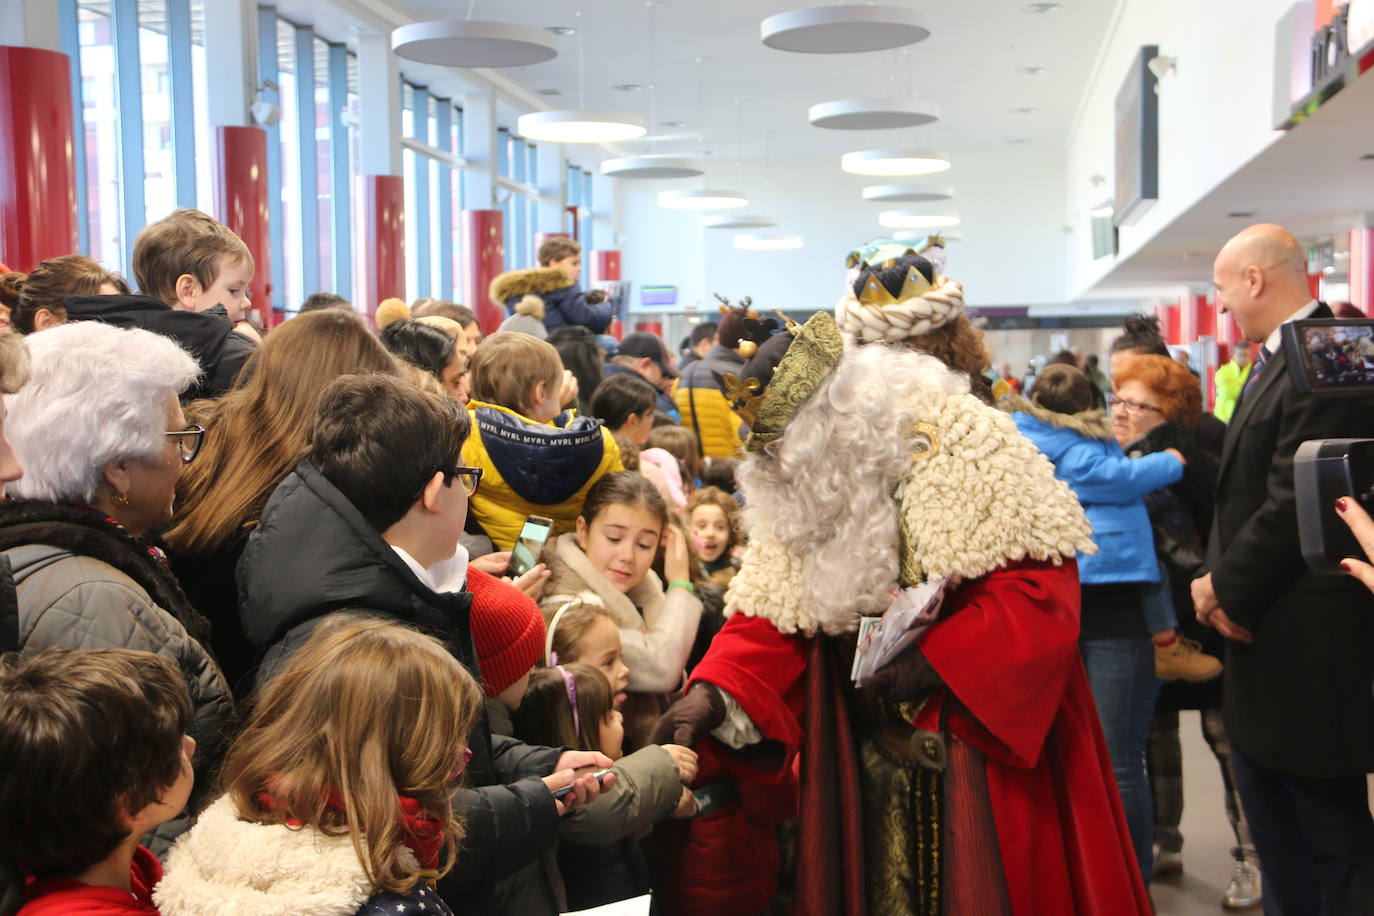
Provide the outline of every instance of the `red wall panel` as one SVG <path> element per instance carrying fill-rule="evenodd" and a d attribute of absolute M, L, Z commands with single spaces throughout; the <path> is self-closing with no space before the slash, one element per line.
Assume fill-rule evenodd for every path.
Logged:
<path fill-rule="evenodd" d="M 0 46 L 0 259 L 18 271 L 28 271 L 45 259 L 77 252 L 79 244 L 76 195 L 70 60 L 66 54 L 37 48 Z"/>
<path fill-rule="evenodd" d="M 504 306 L 491 301 L 488 292 L 491 281 L 504 270 L 504 242 L 503 213 L 499 210 L 463 210 L 460 242 L 465 258 L 465 269 L 462 274 L 464 302 L 477 315 L 483 335 L 495 332 L 506 316 Z"/>
<path fill-rule="evenodd" d="M 262 328 L 269 328 L 273 321 L 269 219 L 269 203 L 266 131 L 258 127 L 221 126 L 216 128 L 217 154 L 215 191 L 216 217 L 241 238 L 249 249 L 254 259 L 255 273 L 250 288 L 252 295 L 252 309 L 257 312 Z"/>
<path fill-rule="evenodd" d="M 591 264 L 591 274 L 592 282 L 616 282 L 622 280 L 621 269 L 621 252 L 617 250 L 593 250 Z"/>
<path fill-rule="evenodd" d="M 405 276 L 404 183 L 402 177 L 390 175 L 364 175 L 364 218 L 363 253 L 365 267 L 364 310 L 370 321 L 379 303 L 386 298 L 406 299 Z"/>

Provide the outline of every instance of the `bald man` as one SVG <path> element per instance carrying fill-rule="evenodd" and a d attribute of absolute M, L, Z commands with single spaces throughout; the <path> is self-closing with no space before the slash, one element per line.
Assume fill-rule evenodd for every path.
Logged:
<path fill-rule="evenodd" d="M 1374 598 L 1353 578 L 1316 576 L 1307 569 L 1300 553 L 1292 460 L 1300 443 L 1313 438 L 1374 436 L 1374 404 L 1362 398 L 1321 399 L 1296 391 L 1280 345 L 1282 324 L 1305 317 L 1330 318 L 1331 312 L 1308 293 L 1304 250 L 1283 227 L 1264 224 L 1245 229 L 1224 246 L 1213 265 L 1218 307 L 1234 316 L 1245 338 L 1256 346 L 1255 362 L 1226 433 L 1217 486 L 1217 503 L 1204 576 L 1192 588 L 1198 619 L 1227 636 L 1224 676 L 1224 722 L 1232 743 L 1235 777 L 1261 862 L 1265 914 L 1374 914 L 1374 826 L 1368 804 L 1366 774 L 1374 770 Z"/>

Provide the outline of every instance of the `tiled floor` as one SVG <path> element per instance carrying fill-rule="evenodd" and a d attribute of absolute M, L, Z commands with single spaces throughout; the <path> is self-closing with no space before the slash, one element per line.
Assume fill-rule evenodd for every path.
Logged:
<path fill-rule="evenodd" d="M 1215 916 L 1227 912 L 1221 906 L 1221 899 L 1229 881 L 1231 866 L 1230 852 L 1234 839 L 1225 813 L 1222 782 L 1216 762 L 1202 738 L 1197 713 L 1184 712 L 1180 717 L 1180 729 L 1184 760 L 1185 802 L 1182 830 L 1185 838 L 1183 875 L 1155 881 L 1150 889 L 1159 916 Z M 1245 912 L 1260 913 L 1259 907 Z"/>

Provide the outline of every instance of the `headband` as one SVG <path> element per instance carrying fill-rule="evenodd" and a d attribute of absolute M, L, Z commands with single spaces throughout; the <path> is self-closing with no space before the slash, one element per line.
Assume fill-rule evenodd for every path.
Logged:
<path fill-rule="evenodd" d="M 571 707 L 575 735 L 581 741 L 580 720 L 578 710 L 576 689 L 574 675 L 561 665 L 555 667 L 561 673 L 565 683 L 567 694 Z"/>
<path fill-rule="evenodd" d="M 554 635 L 557 626 L 565 612 L 575 604 L 579 603 L 578 599 L 573 599 L 564 604 L 555 614 L 549 623 L 546 632 L 545 664 L 549 666 L 557 666 L 559 662 L 557 655 L 553 650 Z"/>

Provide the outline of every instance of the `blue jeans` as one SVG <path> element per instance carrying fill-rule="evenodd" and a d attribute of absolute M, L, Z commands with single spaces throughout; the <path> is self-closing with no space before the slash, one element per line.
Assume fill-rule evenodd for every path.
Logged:
<path fill-rule="evenodd" d="M 1153 803 L 1146 767 L 1145 752 L 1159 686 L 1154 674 L 1154 650 L 1150 637 L 1143 636 L 1080 641 L 1079 647 L 1096 705 L 1136 855 L 1144 880 L 1149 882 L 1152 867 Z"/>
<path fill-rule="evenodd" d="M 1152 634 L 1177 628 L 1177 618 L 1174 606 L 1169 572 L 1166 566 L 1159 562 L 1160 578 L 1159 583 L 1143 583 L 1142 588 L 1142 604 L 1147 630 Z"/>

